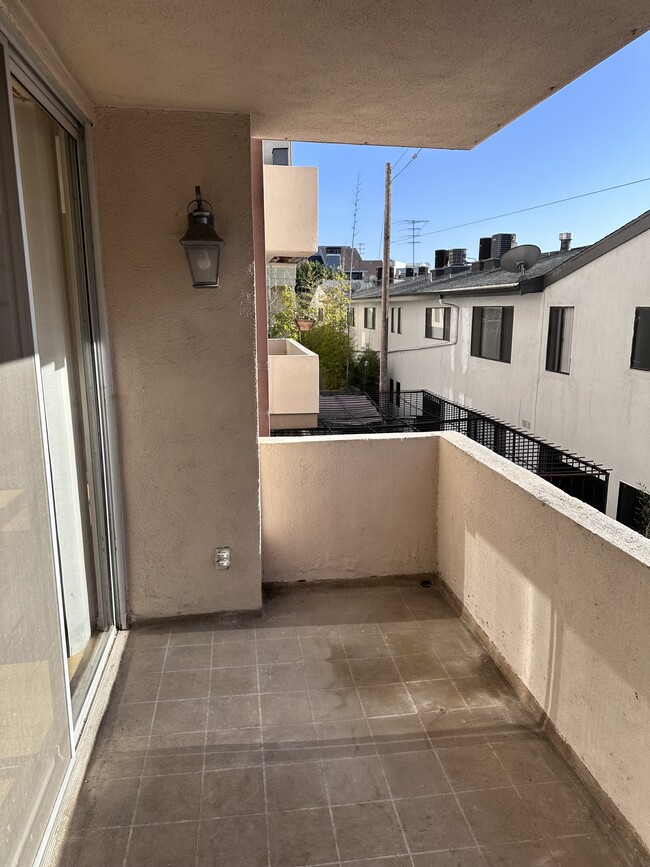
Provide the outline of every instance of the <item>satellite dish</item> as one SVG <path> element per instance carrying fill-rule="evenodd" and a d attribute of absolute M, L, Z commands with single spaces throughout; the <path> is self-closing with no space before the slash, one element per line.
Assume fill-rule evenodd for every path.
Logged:
<path fill-rule="evenodd" d="M 537 262 L 541 255 L 541 251 L 539 247 L 535 245 L 519 245 L 508 250 L 501 256 L 500 263 L 500 267 L 512 273 L 518 273 L 522 276 L 528 270 Z"/>

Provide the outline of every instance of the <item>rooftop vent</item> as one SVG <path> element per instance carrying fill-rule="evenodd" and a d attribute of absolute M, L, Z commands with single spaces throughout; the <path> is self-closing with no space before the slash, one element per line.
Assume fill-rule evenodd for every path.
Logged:
<path fill-rule="evenodd" d="M 376 268 L 377 280 L 377 284 L 382 282 L 383 269 L 382 265 Z M 394 267 L 390 267 L 389 272 L 389 283 L 394 282 L 395 275 L 395 271 Z"/>
<path fill-rule="evenodd" d="M 413 278 L 414 274 L 414 268 L 410 266 L 405 268 L 405 278 Z"/>
<path fill-rule="evenodd" d="M 571 250 L 571 244 L 573 236 L 571 232 L 564 232 L 559 234 L 560 246 L 560 251 L 565 252 Z"/>
<path fill-rule="evenodd" d="M 498 260 L 508 250 L 515 246 L 517 242 L 516 238 L 516 234 L 506 234 L 500 233 L 492 236 L 491 241 L 491 253 L 490 258 Z"/>
<path fill-rule="evenodd" d="M 448 264 L 451 266 L 460 266 L 466 264 L 467 252 L 467 248 L 454 248 L 449 250 L 449 260 Z"/>
<path fill-rule="evenodd" d="M 479 253 L 478 257 L 479 261 L 491 258 L 491 253 L 492 237 L 481 237 L 479 243 Z"/>
<path fill-rule="evenodd" d="M 429 269 L 426 265 L 422 265 L 418 267 L 418 276 L 422 276 L 427 275 Z"/>
<path fill-rule="evenodd" d="M 445 249 L 439 249 L 435 251 L 435 268 L 440 269 L 444 268 L 448 263 L 449 251 Z"/>

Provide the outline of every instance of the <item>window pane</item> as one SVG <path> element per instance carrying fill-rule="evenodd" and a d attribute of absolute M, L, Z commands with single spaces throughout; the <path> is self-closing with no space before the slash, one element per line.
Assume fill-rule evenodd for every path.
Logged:
<path fill-rule="evenodd" d="M 563 308 L 560 347 L 559 372 L 568 374 L 570 369 L 571 350 L 573 323 L 574 308 L 570 307 Z"/>
<path fill-rule="evenodd" d="M 32 864 L 70 757 L 69 730 L 57 592 L 37 384 L 37 374 L 28 311 L 27 289 L 22 266 L 22 251 L 11 244 L 10 223 L 20 225 L 15 177 L 0 172 L 0 321 L 0 518 L 0 564 L 2 596 L 0 607 L 0 768 L 0 865 Z M 8 89 L 0 88 L 0 166 L 11 166 L 14 157 L 10 142 Z M 0 79 L 5 82 L 4 60 L 0 46 Z"/>
<path fill-rule="evenodd" d="M 501 353 L 502 316 L 503 310 L 501 307 L 483 307 L 481 341 L 481 356 L 493 360 L 500 360 Z"/>
<path fill-rule="evenodd" d="M 634 369 L 650 370 L 650 307 L 638 307 L 635 312 L 635 322 L 632 352 L 631 365 Z"/>
<path fill-rule="evenodd" d="M 100 561 L 90 509 L 93 498 L 93 477 L 90 453 L 90 420 L 95 413 L 87 398 L 83 353 L 89 342 L 89 334 L 84 342 L 80 322 L 88 316 L 81 306 L 86 298 L 84 273 L 80 263 L 80 232 L 76 175 L 76 143 L 19 83 L 14 83 L 14 106 L 29 252 L 28 256 L 40 360 L 49 461 L 51 467 L 65 618 L 68 664 L 75 715 L 79 709 L 92 678 L 100 632 L 112 623 L 111 613 L 101 609 L 97 567 Z"/>

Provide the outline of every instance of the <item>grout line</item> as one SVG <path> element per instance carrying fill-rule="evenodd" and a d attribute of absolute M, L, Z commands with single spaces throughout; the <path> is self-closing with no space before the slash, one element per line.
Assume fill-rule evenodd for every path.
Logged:
<path fill-rule="evenodd" d="M 324 771 L 322 751 L 318 739 L 316 732 L 314 714 L 309 689 L 307 689 L 307 697 L 317 746 L 319 758 L 319 765 L 323 789 L 325 793 L 326 803 L 330 820 L 337 858 L 337 862 L 331 862 L 340 865 L 341 861 L 341 856 L 337 831 L 334 818 L 331 801 Z M 305 667 L 305 661 L 302 657 L 302 647 L 301 649 L 301 665 L 303 673 L 303 677 L 307 686 L 307 681 Z M 352 680 L 353 679 L 349 664 L 347 662 L 348 671 Z"/>
<path fill-rule="evenodd" d="M 372 741 L 374 750 L 374 754 L 377 759 L 382 776 L 388 793 L 395 818 L 399 828 L 406 851 L 407 856 L 410 861 L 411 867 L 415 867 L 415 863 L 413 857 L 405 832 L 403 825 L 396 806 L 392 791 L 389 784 L 377 746 L 375 739 L 373 737 Z M 360 694 L 353 677 L 353 681 L 359 704 L 364 709 Z M 343 651 L 348 662 L 348 667 L 351 671 L 344 642 L 343 644 Z M 390 654 L 390 649 L 386 643 L 383 635 L 380 631 L 381 638 Z M 367 722 L 367 717 L 364 717 L 370 733 L 372 737 L 372 732 Z"/>
<path fill-rule="evenodd" d="M 207 740 L 208 736 L 210 709 L 210 703 L 212 687 L 212 675 L 214 656 L 214 633 L 211 633 L 210 667 L 208 677 L 208 693 L 206 705 L 204 743 L 201 773 L 201 780 L 199 800 L 199 807 L 195 848 L 195 857 L 194 862 L 196 867 L 199 857 L 199 847 L 201 832 L 203 808 L 203 801 L 205 781 Z"/>
<path fill-rule="evenodd" d="M 456 803 L 482 859 L 484 860 L 483 854 L 479 847 L 479 844 L 473 829 L 469 822 L 466 814 L 451 783 L 451 781 L 443 765 L 438 756 L 428 731 L 424 729 L 426 737 L 429 743 L 432 753 L 446 780 L 450 790 L 453 794 Z M 437 655 L 434 653 L 444 670 L 448 671 Z"/>
<path fill-rule="evenodd" d="M 440 767 L 463 818 L 482 859 L 485 860 L 484 855 L 481 848 L 472 826 L 469 821 L 465 811 L 461 804 L 456 791 L 454 788 L 447 772 L 437 753 L 437 751 L 432 742 L 427 731 L 427 735 L 433 753 L 439 766 Z"/>
<path fill-rule="evenodd" d="M 254 629 L 255 666 L 257 686 L 258 712 L 260 734 L 262 769 L 262 778 L 263 786 L 265 829 L 266 837 L 267 867 L 271 867 L 271 856 L 269 826 L 268 804 L 266 770 L 266 764 L 263 733 L 263 727 L 262 708 L 261 703 L 259 657 L 257 629 Z"/>
<path fill-rule="evenodd" d="M 131 825 L 129 830 L 123 862 L 123 867 L 126 867 L 137 811 L 139 804 L 141 791 L 143 783 L 144 764 L 146 763 L 150 743 L 157 709 L 155 704 L 154 709 L 147 739 L 143 764 L 136 793 L 131 821 Z M 171 628 L 167 638 L 167 643 L 163 657 L 163 661 L 157 693 L 156 703 L 157 703 L 162 684 L 162 671 L 164 670 L 171 639 Z"/>

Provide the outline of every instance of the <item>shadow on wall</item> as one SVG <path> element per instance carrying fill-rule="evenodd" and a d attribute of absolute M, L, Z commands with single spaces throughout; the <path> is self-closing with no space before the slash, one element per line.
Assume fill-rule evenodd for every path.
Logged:
<path fill-rule="evenodd" d="M 438 573 L 544 710 L 594 777 L 646 841 L 650 838 L 650 823 L 645 806 L 650 796 L 650 763 L 643 743 L 650 724 L 650 671 L 646 663 L 650 646 L 649 568 L 650 546 L 612 520 L 457 434 L 438 440 Z"/>

